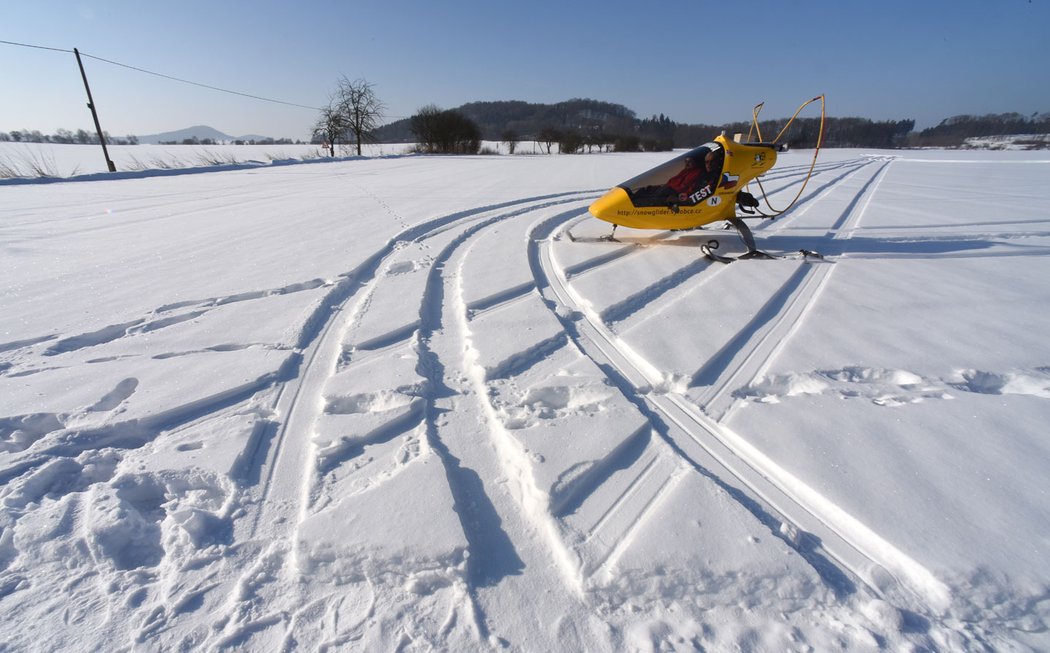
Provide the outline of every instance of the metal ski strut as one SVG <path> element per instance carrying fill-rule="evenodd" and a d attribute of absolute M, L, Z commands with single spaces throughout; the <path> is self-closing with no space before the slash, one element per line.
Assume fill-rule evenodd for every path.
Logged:
<path fill-rule="evenodd" d="M 754 237 L 750 229 L 741 218 L 735 216 L 728 219 L 728 222 L 737 229 L 748 251 L 737 258 L 739 259 L 772 259 L 776 257 L 757 249 Z"/>

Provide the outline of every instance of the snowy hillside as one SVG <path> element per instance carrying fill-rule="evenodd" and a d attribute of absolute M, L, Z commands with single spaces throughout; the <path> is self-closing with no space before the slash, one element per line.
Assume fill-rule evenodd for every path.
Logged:
<path fill-rule="evenodd" d="M 667 154 L 380 158 L 195 174 L 0 186 L 0 638 L 6 650 L 797 651 L 857 650 L 1018 651 L 1050 649 L 1050 435 L 1050 159 L 1040 152 L 885 152 L 826 150 L 801 201 L 781 219 L 754 225 L 760 246 L 785 258 L 721 265 L 700 257 L 699 245 L 717 237 L 723 253 L 741 250 L 734 231 L 618 232 L 621 243 L 596 242 L 610 227 L 587 216 L 586 206 L 608 188 L 667 158 Z M 763 181 L 775 207 L 795 196 L 811 153 L 791 151 Z M 799 257 L 801 248 L 821 251 L 824 261 Z"/>

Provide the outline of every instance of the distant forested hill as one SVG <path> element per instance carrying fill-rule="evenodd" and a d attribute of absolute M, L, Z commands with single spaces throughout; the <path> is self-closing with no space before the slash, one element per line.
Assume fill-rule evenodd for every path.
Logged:
<path fill-rule="evenodd" d="M 622 105 L 587 99 L 574 99 L 554 104 L 545 104 L 511 101 L 471 102 L 455 109 L 474 121 L 480 129 L 483 140 L 500 141 L 508 130 L 513 132 L 522 140 L 536 140 L 543 129 L 552 129 L 582 133 L 609 133 L 616 134 L 632 131 L 637 120 L 634 112 Z M 403 119 L 381 127 L 375 134 L 380 142 L 413 142 L 415 138 L 410 129 L 411 119 Z"/>
<path fill-rule="evenodd" d="M 728 134 L 739 132 L 748 133 L 751 124 L 745 122 L 716 125 L 677 123 L 662 115 L 639 119 L 634 112 L 623 105 L 588 99 L 575 99 L 555 104 L 543 104 L 515 101 L 472 102 L 454 109 L 478 124 L 482 140 L 503 141 L 509 132 L 516 140 L 561 142 L 561 151 L 576 151 L 580 143 L 595 145 L 607 144 L 619 149 L 667 150 L 673 148 L 693 147 L 710 140 L 724 131 Z M 827 118 L 824 145 L 832 147 L 895 147 L 903 145 L 914 126 L 913 120 L 875 122 L 864 118 Z M 819 118 L 799 118 L 781 140 L 793 147 L 814 147 L 819 129 Z M 411 118 L 406 118 L 381 127 L 375 134 L 379 142 L 414 142 L 415 136 L 411 131 Z M 768 139 L 774 137 L 788 120 L 784 119 L 761 121 L 762 136 Z"/>
<path fill-rule="evenodd" d="M 992 136 L 1006 136 L 1032 134 L 1050 134 L 1050 114 L 1038 112 L 1028 117 L 1018 113 L 1005 113 L 978 116 L 960 115 L 945 119 L 935 127 L 925 129 L 911 136 L 912 145 L 935 147 L 952 147 L 962 145 L 968 138 Z"/>
<path fill-rule="evenodd" d="M 641 118 L 624 105 L 589 99 L 573 99 L 555 104 L 543 104 L 520 101 L 471 102 L 455 109 L 478 125 L 482 140 L 503 141 L 509 133 L 517 140 L 561 143 L 561 152 L 576 151 L 581 146 L 608 146 L 617 149 L 661 150 L 697 146 L 720 134 L 749 133 L 751 123 L 699 124 L 676 123 L 663 115 Z M 1026 116 L 1015 112 L 980 116 L 960 115 L 945 119 L 935 127 L 916 132 L 913 119 L 875 121 L 860 117 L 826 117 L 823 143 L 824 147 L 858 147 L 891 148 L 913 146 L 960 147 L 968 138 L 1025 134 L 1050 134 L 1050 114 L 1038 113 Z M 819 130 L 819 118 L 799 117 L 780 140 L 794 148 L 814 147 Z M 410 129 L 412 119 L 406 118 L 380 128 L 376 134 L 378 142 L 413 142 L 415 138 Z M 787 118 L 760 121 L 762 138 L 769 140 L 775 137 L 787 122 Z"/>

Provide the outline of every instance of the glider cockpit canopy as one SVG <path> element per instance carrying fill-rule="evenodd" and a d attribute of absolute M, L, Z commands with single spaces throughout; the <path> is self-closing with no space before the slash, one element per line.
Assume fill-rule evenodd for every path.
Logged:
<path fill-rule="evenodd" d="M 667 205 L 668 199 L 685 206 L 694 205 L 706 197 L 716 185 L 722 173 L 726 152 L 720 143 L 709 142 L 669 160 L 619 185 L 625 190 L 635 206 L 650 206 Z M 697 194 L 697 192 L 710 184 L 708 194 Z M 711 161 L 711 167 L 707 166 L 707 161 Z"/>

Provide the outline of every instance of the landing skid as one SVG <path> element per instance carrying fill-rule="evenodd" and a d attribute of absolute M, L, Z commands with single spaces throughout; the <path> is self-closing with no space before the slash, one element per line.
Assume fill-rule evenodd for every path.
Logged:
<path fill-rule="evenodd" d="M 615 237 L 615 233 L 618 226 L 617 224 L 613 224 L 612 232 L 607 236 L 601 237 L 599 239 L 600 241 L 615 242 L 620 242 Z"/>
<path fill-rule="evenodd" d="M 732 227 L 736 228 L 747 249 L 745 253 L 737 257 L 729 257 L 716 254 L 714 250 L 718 248 L 719 244 L 717 240 L 712 240 L 700 247 L 705 256 L 715 262 L 728 263 L 738 260 L 758 259 L 763 260 L 773 260 L 782 258 L 757 249 L 754 237 L 751 231 L 741 218 L 735 216 L 726 220 Z M 811 250 L 801 249 L 797 252 L 805 259 L 813 258 L 818 259 L 824 259 L 823 255 Z"/>
<path fill-rule="evenodd" d="M 774 256 L 757 249 L 756 243 L 752 232 L 742 219 L 734 216 L 728 219 L 729 224 L 736 228 L 747 249 L 746 253 L 736 258 L 741 260 L 752 259 L 758 259 L 769 260 L 778 258 Z"/>
<path fill-rule="evenodd" d="M 774 260 L 790 258 L 798 258 L 790 256 L 776 256 L 760 250 L 751 250 L 737 257 L 732 257 L 720 255 L 714 252 L 719 246 L 718 240 L 711 240 L 701 246 L 701 250 L 705 257 L 715 262 L 726 264 L 739 260 L 757 259 L 768 260 Z M 814 251 L 805 249 L 801 249 L 797 252 L 803 259 L 807 260 L 811 258 L 816 259 L 823 260 L 824 256 Z"/>
<path fill-rule="evenodd" d="M 736 257 L 720 255 L 715 252 L 720 246 L 719 241 L 713 239 L 700 246 L 704 256 L 712 261 L 726 264 L 739 260 L 775 260 L 787 258 L 798 258 L 791 255 L 785 256 L 779 256 L 757 249 L 753 233 L 740 217 L 734 217 L 727 219 L 726 230 L 731 226 L 737 230 L 748 251 Z M 611 233 L 605 236 L 595 237 L 576 237 L 568 228 L 565 232 L 571 242 L 602 242 L 621 243 L 615 236 L 618 225 L 614 224 Z M 824 259 L 824 256 L 812 250 L 800 249 L 797 253 L 804 259 Z M 687 229 L 674 229 L 670 231 L 688 231 L 695 228 Z"/>
<path fill-rule="evenodd" d="M 571 242 L 609 242 L 618 243 L 622 242 L 615 238 L 616 228 L 619 226 L 614 223 L 612 231 L 609 235 L 597 237 L 578 237 L 571 233 L 571 229 L 566 229 L 565 232 Z"/>
<path fill-rule="evenodd" d="M 719 247 L 719 242 L 716 240 L 710 240 L 705 244 L 701 244 L 701 250 L 704 256 L 714 262 L 728 264 L 736 260 L 736 258 L 719 255 L 713 251 Z"/>

